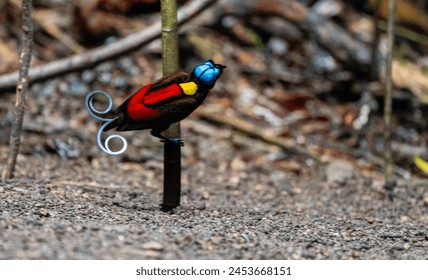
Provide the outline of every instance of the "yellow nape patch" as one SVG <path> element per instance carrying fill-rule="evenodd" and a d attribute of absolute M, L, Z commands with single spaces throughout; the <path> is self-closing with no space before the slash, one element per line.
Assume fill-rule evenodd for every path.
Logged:
<path fill-rule="evenodd" d="M 194 95 L 197 91 L 198 87 L 196 83 L 192 82 L 188 82 L 186 83 L 180 83 L 179 85 L 182 89 L 185 94 L 188 95 Z"/>

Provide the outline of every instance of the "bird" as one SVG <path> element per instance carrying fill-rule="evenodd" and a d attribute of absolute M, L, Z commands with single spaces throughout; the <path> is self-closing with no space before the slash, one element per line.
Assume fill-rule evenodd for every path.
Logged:
<path fill-rule="evenodd" d="M 214 63 L 212 60 L 207 60 L 194 68 L 190 75 L 182 71 L 166 76 L 151 84 L 147 84 L 124 101 L 117 109 L 112 112 L 110 123 L 105 125 L 104 132 L 116 128 L 116 131 L 125 131 L 151 129 L 151 135 L 165 141 L 184 146 L 182 138 L 169 138 L 161 134 L 173 123 L 178 122 L 186 118 L 197 108 L 203 103 L 209 92 L 214 86 L 226 66 Z"/>

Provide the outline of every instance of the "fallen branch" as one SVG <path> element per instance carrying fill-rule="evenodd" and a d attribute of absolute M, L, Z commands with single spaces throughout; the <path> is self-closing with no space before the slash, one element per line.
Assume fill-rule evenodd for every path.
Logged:
<path fill-rule="evenodd" d="M 371 62 L 371 50 L 367 45 L 355 39 L 341 26 L 331 21 L 312 11 L 310 11 L 301 23 L 302 29 L 307 31 L 324 47 L 337 59 L 341 61 L 359 65 L 359 66 L 368 67 Z"/>
<path fill-rule="evenodd" d="M 161 22 L 160 20 L 151 26 L 139 32 L 131 34 L 122 39 L 108 45 L 96 48 L 85 53 L 76 55 L 39 66 L 33 67 L 29 73 L 29 79 L 30 83 L 45 80 L 60 75 L 89 68 L 111 59 L 119 57 L 135 50 L 161 36 Z M 183 24 L 191 19 L 206 8 L 215 3 L 218 0 L 200 0 L 193 1 L 179 9 L 178 14 L 178 24 Z M 18 71 L 12 73 L 0 76 L 0 92 L 9 90 L 16 86 L 18 79 Z"/>
<path fill-rule="evenodd" d="M 232 115 L 226 115 L 223 113 L 218 113 L 200 109 L 195 112 L 195 114 L 199 115 L 201 118 L 213 123 L 229 126 L 234 130 L 247 134 L 248 136 L 268 144 L 276 146 L 282 149 L 314 160 L 319 163 L 322 162 L 319 155 L 326 154 L 325 150 L 320 153 L 319 149 L 314 151 L 310 151 L 302 147 L 297 146 L 293 141 L 288 141 L 281 137 L 274 135 L 250 122 Z M 346 155 L 354 158 L 358 158 L 361 156 L 358 151 L 355 151 L 339 143 L 332 142 L 326 143 L 319 139 L 310 139 L 316 143 L 316 146 L 334 151 L 346 158 Z M 371 166 L 381 168 L 384 164 L 383 159 L 369 152 L 365 155 L 365 160 L 371 163 Z M 410 177 L 409 172 L 402 168 L 394 164 L 394 174 L 409 181 Z M 201 129 L 196 127 L 195 125 L 190 126 L 200 131 Z M 207 128 L 204 126 L 204 132 L 201 133 L 207 133 Z M 216 131 L 217 135 L 220 132 Z"/>
<path fill-rule="evenodd" d="M 308 8 L 304 5 L 296 1 L 264 0 L 258 0 L 254 6 L 252 11 L 257 14 L 266 15 L 276 15 L 285 18 L 299 26 L 303 30 L 307 32 L 325 48 L 337 59 L 343 62 L 354 63 L 358 65 L 366 67 L 371 63 L 370 58 L 370 49 L 363 43 L 353 38 L 343 27 L 324 17 L 315 11 Z"/>
<path fill-rule="evenodd" d="M 196 113 L 201 117 L 207 120 L 212 122 L 229 126 L 235 130 L 239 131 L 264 142 L 270 144 L 280 147 L 284 150 L 310 158 L 318 162 L 320 161 L 318 157 L 305 149 L 301 148 L 281 137 L 274 135 L 250 122 L 244 120 L 231 115 L 227 115 L 223 113 L 210 112 L 202 110 L 198 110 Z"/>

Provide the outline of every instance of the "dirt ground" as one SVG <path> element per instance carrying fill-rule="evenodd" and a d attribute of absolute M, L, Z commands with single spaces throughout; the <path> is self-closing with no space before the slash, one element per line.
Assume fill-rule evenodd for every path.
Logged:
<path fill-rule="evenodd" d="M 422 182 L 400 182 L 386 189 L 380 180 L 362 175 L 339 161 L 325 166 L 282 151 L 222 127 L 216 127 L 193 117 L 183 122 L 183 132 L 186 145 L 183 150 L 182 206 L 170 212 L 162 212 L 159 206 L 162 195 L 162 144 L 151 138 L 147 132 L 128 133 L 127 138 L 133 143 L 124 157 L 109 157 L 101 153 L 94 143 L 96 123 L 88 123 L 88 129 L 68 138 L 63 135 L 58 136 L 56 145 L 52 144 L 52 139 L 28 132 L 24 134 L 22 152 L 18 159 L 17 179 L 7 182 L 0 182 L 0 259 L 428 259 L 428 209 L 426 200 L 427 184 Z M 71 147 L 79 147 L 79 156 L 75 158 L 60 158 L 67 151 L 72 151 Z M 6 159 L 7 146 L 1 145 L 1 163 Z M 293 169 L 288 166 L 296 161 L 300 164 Z M 58 145 L 60 140 L 69 145 Z M 198 125 L 207 129 L 195 129 Z"/>

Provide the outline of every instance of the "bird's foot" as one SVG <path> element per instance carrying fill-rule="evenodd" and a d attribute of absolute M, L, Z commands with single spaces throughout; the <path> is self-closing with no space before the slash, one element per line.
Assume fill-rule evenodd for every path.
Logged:
<path fill-rule="evenodd" d="M 162 140 L 161 141 L 161 142 L 165 142 L 166 141 L 177 145 L 184 146 L 184 142 L 183 142 L 182 138 L 166 138 Z"/>

